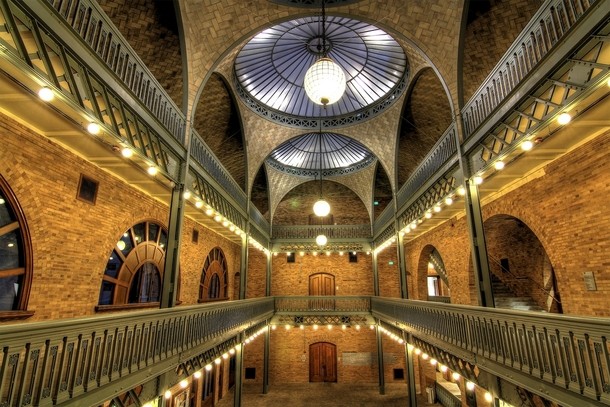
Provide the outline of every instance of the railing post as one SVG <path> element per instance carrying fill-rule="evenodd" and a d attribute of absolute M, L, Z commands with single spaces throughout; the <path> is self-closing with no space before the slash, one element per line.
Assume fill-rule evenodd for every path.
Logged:
<path fill-rule="evenodd" d="M 383 349 L 382 338 L 382 334 L 380 330 L 380 321 L 381 320 L 377 319 L 376 330 L 375 328 L 376 334 L 377 349 L 378 359 L 378 365 L 379 387 L 379 394 L 384 395 L 385 393 L 385 385 L 384 370 Z"/>
<path fill-rule="evenodd" d="M 401 294 L 401 298 L 405 299 L 409 299 L 408 290 L 408 286 L 406 265 L 406 261 L 404 247 L 404 238 L 402 233 L 398 232 L 398 221 L 396 221 L 397 229 L 397 240 L 396 238 L 397 246 L 397 256 L 400 278 Z"/>
<path fill-rule="evenodd" d="M 243 344 L 244 334 L 243 332 L 239 334 L 240 343 L 234 348 L 236 349 L 235 356 L 235 369 L 236 367 L 235 376 L 235 380 L 234 403 L 234 407 L 241 407 L 242 386 L 243 380 Z"/>
<path fill-rule="evenodd" d="M 412 340 L 412 335 L 408 334 L 403 331 L 403 339 L 405 343 L 405 351 L 407 372 L 408 392 L 408 407 L 417 407 L 416 389 L 415 378 L 414 362 Z"/>
<path fill-rule="evenodd" d="M 374 291 L 374 295 L 379 297 L 380 293 L 379 285 L 378 264 L 378 256 L 377 251 L 373 249 L 371 254 L 372 254 L 373 283 Z"/>
<path fill-rule="evenodd" d="M 463 131 L 462 114 L 456 115 L 456 130 L 455 135 L 458 148 L 458 158 L 461 171 L 464 179 L 464 183 L 466 204 L 466 218 L 470 244 L 474 273 L 479 305 L 485 307 L 495 307 L 491 282 L 491 277 L 485 239 L 482 213 L 478 187 L 470 177 L 473 175 L 467 160 L 462 149 L 459 136 Z"/>
<path fill-rule="evenodd" d="M 248 268 L 248 231 L 244 232 L 241 236 L 241 253 L 240 276 L 239 299 L 245 299 L 246 297 L 247 272 Z M 249 223 L 247 227 L 249 230 Z"/>
<path fill-rule="evenodd" d="M 263 384 L 263 394 L 267 394 L 269 385 L 269 367 L 270 345 L 270 327 L 268 324 L 265 331 L 264 342 L 264 361 Z"/>
<path fill-rule="evenodd" d="M 179 176 L 179 181 L 172 190 L 170 205 L 170 210 L 168 224 L 168 239 L 165 257 L 162 290 L 160 301 L 160 308 L 170 308 L 175 306 L 178 287 L 178 275 L 180 252 L 180 244 L 184 215 L 184 207 L 186 203 L 183 196 L 189 167 L 190 155 L 190 139 L 189 135 L 190 129 L 189 121 L 184 125 L 186 145 L 186 156 L 182 158 Z"/>
<path fill-rule="evenodd" d="M 265 295 L 270 297 L 271 293 L 271 289 L 272 267 L 272 256 L 273 256 L 269 250 L 266 254 L 267 255 L 266 260 L 266 280 Z"/>

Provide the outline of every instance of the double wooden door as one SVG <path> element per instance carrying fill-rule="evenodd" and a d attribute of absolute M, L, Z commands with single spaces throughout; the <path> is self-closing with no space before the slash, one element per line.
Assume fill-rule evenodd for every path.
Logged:
<path fill-rule="evenodd" d="M 309 353 L 310 357 L 310 382 L 337 382 L 337 368 L 336 345 L 326 342 L 318 342 L 310 345 Z"/>
<path fill-rule="evenodd" d="M 309 276 L 309 296 L 335 296 L 335 280 L 334 275 L 326 273 L 318 273 Z M 313 299 L 309 301 L 309 310 L 334 310 L 335 302 L 334 300 L 324 299 Z"/>

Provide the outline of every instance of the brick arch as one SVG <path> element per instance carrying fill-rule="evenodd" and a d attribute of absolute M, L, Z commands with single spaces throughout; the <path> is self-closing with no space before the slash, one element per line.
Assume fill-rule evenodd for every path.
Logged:
<path fill-rule="evenodd" d="M 484 222 L 485 235 L 490 269 L 491 273 L 518 296 L 531 298 L 541 307 L 547 311 L 557 311 L 557 303 L 552 302 L 552 298 L 556 297 L 555 292 L 553 264 L 541 240 L 526 222 L 517 217 L 503 213 L 499 213 L 488 217 Z"/>
<path fill-rule="evenodd" d="M 464 47 L 460 47 L 462 66 L 462 87 L 463 101 L 467 102 L 523 29 L 544 2 L 543 0 L 520 0 L 516 1 L 498 0 L 486 0 L 482 1 L 471 1 L 467 16 L 465 16 L 466 24 L 462 35 Z"/>
<path fill-rule="evenodd" d="M 273 224 L 290 225 L 308 225 L 309 215 L 313 213 L 313 204 L 318 200 L 319 194 L 319 179 L 316 181 L 308 181 L 297 186 L 287 193 L 281 200 L 273 212 Z M 331 206 L 331 213 L 336 224 L 351 224 L 353 225 L 370 223 L 370 219 L 369 214 L 364 203 L 356 193 L 346 186 L 337 182 L 324 180 L 322 188 L 324 198 L 328 201 Z"/>
<path fill-rule="evenodd" d="M 420 299 L 425 300 L 427 299 L 427 281 L 429 266 L 430 261 L 431 263 L 431 257 L 434 256 L 439 259 L 441 263 L 440 266 L 444 267 L 443 257 L 435 246 L 431 244 L 427 244 L 421 249 L 417 267 L 416 282 Z M 449 289 L 449 282 L 445 280 L 445 276 L 442 274 L 447 272 L 446 268 L 443 272 L 438 272 L 439 276 L 441 276 L 444 291 Z"/>
<path fill-rule="evenodd" d="M 243 134 L 240 115 L 230 87 L 221 75 L 213 73 L 207 81 L 200 96 L 194 115 L 193 127 L 231 175 L 240 187 L 245 191 L 246 185 L 246 158 Z"/>
<path fill-rule="evenodd" d="M 402 186 L 452 122 L 450 101 L 439 78 L 431 68 L 426 68 L 419 71 L 417 75 L 413 80 L 403 107 L 396 153 L 397 168 L 396 172 L 397 186 Z"/>

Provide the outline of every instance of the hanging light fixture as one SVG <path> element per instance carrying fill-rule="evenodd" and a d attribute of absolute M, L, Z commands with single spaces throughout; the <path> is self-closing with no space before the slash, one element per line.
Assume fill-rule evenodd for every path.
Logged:
<path fill-rule="evenodd" d="M 307 71 L 304 78 L 304 86 L 306 94 L 314 103 L 325 106 L 337 102 L 342 96 L 345 91 L 346 85 L 346 78 L 342 68 L 327 56 L 327 51 L 325 23 L 325 0 L 322 0 L 322 44 L 318 44 L 318 52 L 321 53 L 321 58 L 316 61 Z"/>

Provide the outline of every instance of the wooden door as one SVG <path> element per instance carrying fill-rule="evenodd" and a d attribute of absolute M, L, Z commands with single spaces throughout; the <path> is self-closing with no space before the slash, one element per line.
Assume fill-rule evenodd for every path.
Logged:
<path fill-rule="evenodd" d="M 309 353 L 310 361 L 310 382 L 337 382 L 337 377 L 336 370 L 337 366 L 336 349 L 336 345 L 326 342 L 319 342 L 310 345 Z"/>
<path fill-rule="evenodd" d="M 335 296 L 335 280 L 334 275 L 326 273 L 318 273 L 309 276 L 309 296 Z M 310 310 L 334 310 L 334 300 L 321 299 L 319 300 L 311 300 L 309 306 Z"/>

